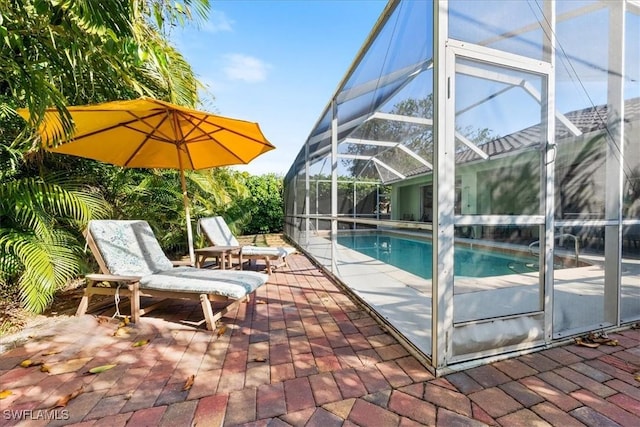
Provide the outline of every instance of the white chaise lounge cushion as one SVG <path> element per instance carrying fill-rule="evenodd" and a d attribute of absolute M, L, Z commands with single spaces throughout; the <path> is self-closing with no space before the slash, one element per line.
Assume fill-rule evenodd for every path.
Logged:
<path fill-rule="evenodd" d="M 296 252 L 296 249 L 291 247 L 270 247 L 248 246 L 242 246 L 242 254 L 245 256 L 261 256 L 277 258 L 284 257 Z"/>
<path fill-rule="evenodd" d="M 198 223 L 200 230 L 204 231 L 213 244 L 217 246 L 241 246 L 231 231 L 223 217 L 219 216 L 213 217 L 201 218 Z M 296 252 L 296 249 L 292 247 L 270 247 L 245 245 L 241 247 L 242 256 L 254 256 L 276 258 L 282 258 Z"/>
<path fill-rule="evenodd" d="M 163 291 L 186 292 L 207 294 L 211 293 L 235 299 L 239 299 L 249 294 L 262 285 L 268 280 L 268 276 L 262 273 L 247 271 L 228 271 L 201 269 L 189 267 L 178 267 L 170 270 L 145 276 L 140 279 L 140 288 L 145 289 Z"/>
<path fill-rule="evenodd" d="M 225 220 L 220 216 L 216 216 L 199 219 L 198 224 L 199 228 L 205 232 L 214 245 L 219 246 L 241 246 L 229 228 Z"/>
<path fill-rule="evenodd" d="M 148 223 L 141 220 L 98 220 L 89 222 L 88 227 L 91 235 L 102 256 L 109 271 L 114 275 L 131 276 L 142 276 L 172 269 L 174 265 L 165 255 Z"/>

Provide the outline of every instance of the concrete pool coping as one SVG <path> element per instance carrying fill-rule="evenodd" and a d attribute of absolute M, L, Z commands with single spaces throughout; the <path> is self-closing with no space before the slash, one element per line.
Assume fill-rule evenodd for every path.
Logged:
<path fill-rule="evenodd" d="M 431 280 L 425 279 L 341 245 L 337 245 L 339 263 L 335 274 L 350 290 L 374 310 L 413 345 L 428 357 L 431 353 Z M 456 278 L 454 303 L 468 308 L 474 306 L 476 311 L 457 315 L 455 322 L 464 322 L 500 316 L 515 312 L 525 313 L 538 310 L 539 293 L 536 288 L 539 284 L 538 272 L 480 278 Z M 604 291 L 604 279 L 603 258 L 588 256 L 593 265 L 555 270 L 554 292 L 556 308 L 553 315 L 554 331 L 575 331 L 585 326 L 598 325 L 598 319 L 604 319 L 604 308 L 602 302 Z M 640 260 L 623 264 L 622 312 L 640 312 Z M 331 245 L 328 239 L 318 236 L 310 236 L 308 245 L 303 248 L 326 268 L 331 269 Z M 501 312 L 494 310 L 499 306 L 503 307 Z M 581 306 L 580 312 L 572 308 Z M 467 303 L 474 301 L 473 306 Z"/>

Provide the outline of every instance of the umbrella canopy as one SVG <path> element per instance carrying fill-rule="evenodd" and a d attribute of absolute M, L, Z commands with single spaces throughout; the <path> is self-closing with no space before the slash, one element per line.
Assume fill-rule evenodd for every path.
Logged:
<path fill-rule="evenodd" d="M 48 151 L 79 156 L 131 168 L 166 168 L 179 170 L 187 220 L 188 242 L 191 261 L 194 262 L 193 239 L 184 171 L 248 163 L 258 156 L 275 148 L 265 137 L 256 123 L 210 114 L 150 98 L 141 98 L 135 100 L 117 101 L 94 105 L 68 107 L 75 125 L 74 135 L 67 140 L 59 138 L 63 135 L 60 116 L 56 109 L 47 110 L 44 120 L 39 130 L 43 145 Z M 29 117 L 28 109 L 17 112 L 25 118 Z"/>

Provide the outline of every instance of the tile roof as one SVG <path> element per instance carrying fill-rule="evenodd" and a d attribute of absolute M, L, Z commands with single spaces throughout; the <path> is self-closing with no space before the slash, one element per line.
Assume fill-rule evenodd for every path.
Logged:
<path fill-rule="evenodd" d="M 535 146 L 541 139 L 540 132 L 540 125 L 535 125 L 509 135 L 497 138 L 478 147 L 489 156 L 502 155 Z M 600 105 L 566 113 L 564 116 L 584 134 L 604 129 L 606 128 L 607 110 L 607 105 Z M 625 101 L 625 122 L 640 120 L 640 98 L 633 98 Z M 481 159 L 479 155 L 464 145 L 456 154 L 456 164 L 465 163 L 476 161 Z M 573 135 L 567 126 L 560 121 L 556 119 L 556 141 L 561 144 L 565 140 Z M 431 172 L 431 169 L 425 166 L 421 166 L 415 169 L 405 172 L 405 177 L 412 177 Z M 394 182 L 399 180 L 394 179 L 386 182 Z"/>

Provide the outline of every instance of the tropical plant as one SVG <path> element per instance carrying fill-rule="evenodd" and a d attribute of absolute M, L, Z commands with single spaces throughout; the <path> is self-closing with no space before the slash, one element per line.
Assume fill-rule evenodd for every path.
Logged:
<path fill-rule="evenodd" d="M 192 198 L 194 218 L 200 218 L 221 215 L 225 217 L 230 228 L 234 234 L 243 234 L 245 225 L 251 220 L 251 215 L 245 208 L 245 202 L 251 197 L 246 181 L 248 174 L 228 168 L 216 168 L 188 174 L 189 178 L 192 182 L 193 194 Z M 204 239 L 199 242 L 204 244 Z"/>
<path fill-rule="evenodd" d="M 117 0 L 109 1 L 75 0 L 0 0 L 0 268 L 0 286 L 4 289 L 18 287 L 23 302 L 30 310 L 41 311 L 58 288 L 81 269 L 79 232 L 90 218 L 106 215 L 108 208 L 102 197 L 104 178 L 117 173 L 115 168 L 98 165 L 80 158 L 45 156 L 40 149 L 41 141 L 29 135 L 42 121 L 46 108 L 55 107 L 61 114 L 63 129 L 59 136 L 72 133 L 72 121 L 66 110 L 67 105 L 93 103 L 147 95 L 194 107 L 198 99 L 198 83 L 188 63 L 167 41 L 166 31 L 188 19 L 205 17 L 209 6 L 208 0 Z M 14 115 L 17 108 L 26 108 L 29 113 L 29 128 Z"/>
<path fill-rule="evenodd" d="M 177 171 L 171 170 L 125 169 L 111 166 L 104 169 L 104 173 L 100 186 L 105 198 L 113 207 L 112 218 L 143 219 L 148 221 L 153 229 L 157 231 L 157 236 L 165 252 L 172 257 L 187 254 L 187 235 L 186 220 L 179 175 Z M 236 207 L 249 196 L 243 173 L 227 168 L 216 168 L 199 171 L 185 171 L 192 223 L 194 231 L 197 218 L 221 215 L 237 219 L 242 218 L 237 214 L 243 210 Z"/>
<path fill-rule="evenodd" d="M 63 176 L 48 175 L 47 181 L 37 177 L 22 177 L 9 180 L 0 186 L 0 286 L 7 287 L 12 283 L 18 286 L 21 301 L 26 308 L 34 312 L 41 312 L 46 308 L 53 296 L 67 281 L 81 270 L 82 260 L 77 230 L 80 224 L 85 224 L 89 219 L 106 215 L 109 207 L 98 194 L 89 191 L 81 185 Z"/>
<path fill-rule="evenodd" d="M 75 0 L 0 0 L 0 94 L 10 96 L 19 107 L 26 107 L 29 111 L 31 124 L 35 126 L 43 120 L 45 109 L 54 106 L 61 114 L 65 134 L 72 132 L 72 121 L 66 109 L 67 105 L 135 97 L 142 95 L 160 97 L 183 105 L 194 106 L 197 102 L 197 82 L 189 65 L 162 35 L 165 28 L 192 17 L 205 17 L 209 7 L 208 0 L 185 0 L 176 2 L 144 0 L 117 0 L 109 1 Z M 16 105 L 4 104 L 0 109 L 6 113 L 12 110 Z"/>

